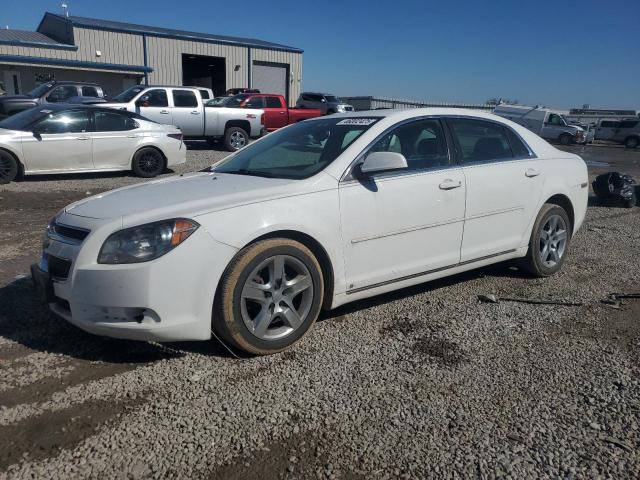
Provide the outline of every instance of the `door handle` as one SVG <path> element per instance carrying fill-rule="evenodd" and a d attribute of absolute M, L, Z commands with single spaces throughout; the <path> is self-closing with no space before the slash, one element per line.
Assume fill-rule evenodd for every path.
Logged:
<path fill-rule="evenodd" d="M 531 168 L 530 168 L 526 170 L 525 175 L 525 176 L 530 178 L 538 176 L 541 172 L 538 170 Z"/>
<path fill-rule="evenodd" d="M 138 138 L 138 135 L 127 135 L 126 138 Z"/>
<path fill-rule="evenodd" d="M 168 114 L 171 113 L 167 110 L 162 110 L 158 113 L 163 114 Z"/>
<path fill-rule="evenodd" d="M 196 110 L 189 112 L 193 115 L 199 115 L 200 113 L 199 111 Z"/>
<path fill-rule="evenodd" d="M 441 190 L 449 190 L 461 187 L 463 182 L 459 181 L 456 182 L 451 179 L 446 179 L 438 185 Z"/>
<path fill-rule="evenodd" d="M 278 113 L 281 115 L 285 115 L 286 112 L 282 111 Z"/>
<path fill-rule="evenodd" d="M 76 137 L 76 139 L 82 141 L 86 141 L 90 139 L 89 137 Z"/>

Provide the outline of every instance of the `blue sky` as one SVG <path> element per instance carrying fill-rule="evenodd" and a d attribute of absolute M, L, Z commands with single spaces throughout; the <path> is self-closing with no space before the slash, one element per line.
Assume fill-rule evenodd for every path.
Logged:
<path fill-rule="evenodd" d="M 377 95 L 437 101 L 482 102 L 491 97 L 517 99 L 522 103 L 538 103 L 559 107 L 580 106 L 586 102 L 595 107 L 621 107 L 640 108 L 640 0 L 543 0 L 431 1 L 408 0 L 380 1 L 352 0 L 317 2 L 301 0 L 243 0 L 239 2 L 222 2 L 218 0 L 66 0 L 72 14 L 198 31 L 258 38 L 304 48 L 303 89 L 328 91 L 340 95 Z M 60 0 L 1 0 L 0 25 L 29 30 L 35 29 L 45 10 L 60 12 Z"/>

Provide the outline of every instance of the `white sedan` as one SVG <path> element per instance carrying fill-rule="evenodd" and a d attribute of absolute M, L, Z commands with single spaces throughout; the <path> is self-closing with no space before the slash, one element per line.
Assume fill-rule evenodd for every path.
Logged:
<path fill-rule="evenodd" d="M 252 354 L 269 354 L 290 347 L 308 331 L 323 308 L 334 308 L 345 303 L 498 262 L 517 259 L 525 270 L 538 277 L 557 273 L 566 258 L 572 237 L 582 224 L 587 206 L 587 169 L 581 157 L 557 149 L 517 124 L 490 114 L 454 109 L 411 109 L 340 114 L 302 122 L 269 135 L 225 159 L 207 171 L 123 188 L 74 203 L 59 213 L 49 224 L 42 260 L 32 271 L 54 312 L 90 333 L 123 338 L 160 341 L 209 339 L 213 335 Z"/>
<path fill-rule="evenodd" d="M 181 131 L 174 126 L 158 124 L 134 113 L 92 106 L 59 104 L 35 107 L 0 121 L 0 183 L 9 183 L 21 175 L 119 171 L 131 170 L 140 177 L 153 177 L 163 172 L 165 168 L 186 162 L 186 149 Z"/>

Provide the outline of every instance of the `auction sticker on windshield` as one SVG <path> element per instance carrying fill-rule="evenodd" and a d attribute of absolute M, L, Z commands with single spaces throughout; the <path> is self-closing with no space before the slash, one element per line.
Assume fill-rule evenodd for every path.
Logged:
<path fill-rule="evenodd" d="M 378 118 L 349 118 L 341 121 L 336 124 L 337 125 L 357 125 L 368 126 L 374 123 L 380 119 Z"/>

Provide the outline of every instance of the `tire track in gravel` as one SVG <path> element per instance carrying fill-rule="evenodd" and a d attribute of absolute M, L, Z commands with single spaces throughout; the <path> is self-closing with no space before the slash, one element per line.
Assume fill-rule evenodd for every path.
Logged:
<path fill-rule="evenodd" d="M 134 400 L 115 402 L 111 400 L 90 401 L 58 411 L 53 414 L 46 412 L 40 415 L 28 418 L 16 424 L 0 426 L 0 469 L 5 469 L 9 466 L 23 460 L 32 461 L 55 456 L 60 450 L 71 448 L 95 433 L 99 429 L 109 423 L 113 423 L 122 415 L 144 401 L 140 396 Z"/>

